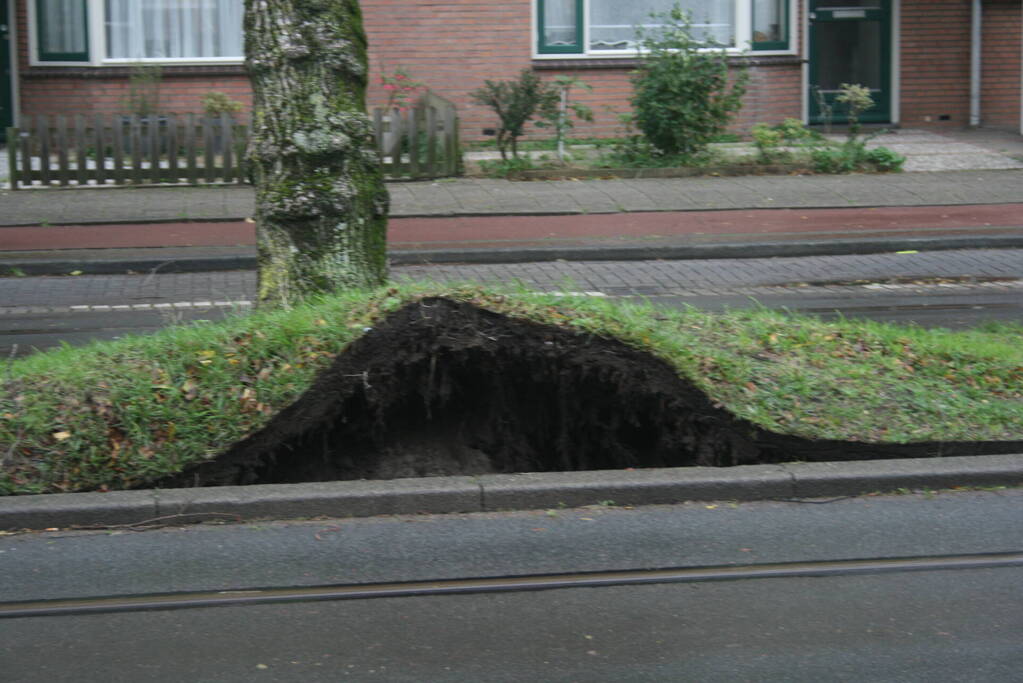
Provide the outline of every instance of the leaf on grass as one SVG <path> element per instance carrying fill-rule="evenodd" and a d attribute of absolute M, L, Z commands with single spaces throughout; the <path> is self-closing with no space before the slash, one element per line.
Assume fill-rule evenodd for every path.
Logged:
<path fill-rule="evenodd" d="M 71 433 L 67 431 L 59 431 L 61 432 L 56 432 L 52 435 L 56 440 L 61 441 L 67 440 L 71 437 Z"/>
<path fill-rule="evenodd" d="M 189 401 L 194 400 L 198 394 L 198 384 L 195 380 L 190 378 L 183 383 L 180 390 L 185 394 L 184 398 Z"/>

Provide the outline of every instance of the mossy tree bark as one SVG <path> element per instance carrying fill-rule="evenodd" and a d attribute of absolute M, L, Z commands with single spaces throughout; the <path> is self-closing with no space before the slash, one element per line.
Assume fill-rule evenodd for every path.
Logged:
<path fill-rule="evenodd" d="M 246 62 L 255 96 L 250 154 L 256 191 L 256 213 L 259 272 L 258 297 L 260 305 L 289 305 L 313 293 L 377 286 L 386 280 L 386 219 L 389 201 L 365 108 L 367 73 L 366 43 L 358 0 L 245 0 Z"/>

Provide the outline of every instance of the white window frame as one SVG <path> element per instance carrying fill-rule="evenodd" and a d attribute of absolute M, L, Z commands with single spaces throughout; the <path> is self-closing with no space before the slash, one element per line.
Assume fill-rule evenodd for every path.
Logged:
<path fill-rule="evenodd" d="M 173 66 L 178 65 L 239 65 L 244 63 L 244 57 L 167 58 L 125 58 L 111 59 L 105 57 L 107 49 L 104 0 L 87 0 L 87 26 L 89 46 L 89 61 L 43 61 L 39 59 L 37 5 L 36 0 L 28 0 L 28 13 L 29 65 L 42 67 L 51 66 L 57 67 L 78 66 L 105 67 L 122 67 L 141 63 Z"/>
<path fill-rule="evenodd" d="M 727 53 L 736 55 L 748 53 L 758 56 L 785 55 L 793 55 L 798 53 L 798 20 L 802 3 L 795 0 L 788 0 L 788 48 L 780 50 L 760 50 L 752 51 L 753 11 L 752 0 L 733 0 L 736 6 L 735 23 L 736 45 L 726 48 Z M 625 59 L 633 59 L 640 54 L 640 50 L 589 50 L 590 38 L 590 0 L 583 0 L 583 34 L 582 39 L 583 51 L 579 53 L 542 53 L 538 51 L 539 39 L 539 0 L 531 0 L 531 29 L 532 59 L 537 60 L 575 60 L 620 58 Z"/>

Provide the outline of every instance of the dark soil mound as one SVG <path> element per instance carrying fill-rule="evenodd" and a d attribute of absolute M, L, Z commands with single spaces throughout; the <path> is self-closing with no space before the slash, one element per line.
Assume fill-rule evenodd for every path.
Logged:
<path fill-rule="evenodd" d="M 898 445 L 809 440 L 766 432 L 714 405 L 664 361 L 614 340 L 519 320 L 446 299 L 431 298 L 406 306 L 352 344 L 301 398 L 258 431 L 215 459 L 157 484 L 168 487 L 394 478 L 442 475 L 691 466 L 723 466 L 803 460 L 845 460 L 1019 452 L 1023 443 L 925 443 Z"/>

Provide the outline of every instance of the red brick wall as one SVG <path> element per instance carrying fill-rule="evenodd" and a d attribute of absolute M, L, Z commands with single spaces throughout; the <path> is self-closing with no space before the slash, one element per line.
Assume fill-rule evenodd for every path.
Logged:
<path fill-rule="evenodd" d="M 125 102 L 128 92 L 127 68 L 29 67 L 29 51 L 27 9 L 28 0 L 16 0 L 20 110 L 22 114 L 121 113 L 126 111 Z M 212 73 L 205 67 L 207 73 L 187 68 L 165 67 L 165 73 L 160 89 L 160 106 L 163 111 L 186 112 L 202 112 L 201 99 L 204 94 L 212 90 L 222 91 L 247 106 L 251 106 L 251 95 L 247 77 L 235 66 L 235 74 L 225 74 L 224 68 L 214 67 Z"/>
<path fill-rule="evenodd" d="M 742 130 L 748 130 L 755 122 L 778 123 L 787 118 L 794 118 L 802 120 L 802 68 L 799 64 L 751 67 L 749 72 L 750 78 L 744 105 L 733 127 Z"/>
<path fill-rule="evenodd" d="M 901 124 L 906 127 L 962 127 L 969 124 L 970 50 L 971 2 L 967 0 L 903 0 L 901 32 Z M 941 116 L 949 116 L 948 120 L 941 120 Z"/>
<path fill-rule="evenodd" d="M 380 76 L 401 67 L 440 95 L 453 101 L 458 105 L 465 140 L 483 139 L 482 130 L 497 127 L 496 115 L 487 108 L 472 102 L 467 94 L 487 80 L 508 80 L 532 65 L 531 0 L 448 0 L 442 4 L 428 0 L 409 0 L 401 4 L 391 0 L 361 0 L 370 49 L 370 107 L 385 104 L 388 93 L 381 87 Z M 29 67 L 25 12 L 26 0 L 18 0 L 22 112 L 27 114 L 123 112 L 128 89 L 125 69 L 74 69 Z M 746 128 L 758 121 L 774 122 L 801 115 L 801 67 L 797 64 L 752 66 L 749 92 L 735 127 Z M 561 73 L 573 73 L 593 87 L 592 93 L 577 88 L 572 97 L 591 106 L 596 120 L 591 124 L 579 124 L 573 134 L 583 136 L 614 136 L 623 132 L 616 115 L 629 111 L 631 87 L 628 68 L 539 71 L 548 80 Z M 201 111 L 200 98 L 210 90 L 220 90 L 249 105 L 251 100 L 247 79 L 243 74 L 228 75 L 223 68 L 209 74 L 187 68 L 166 67 L 161 88 L 161 109 L 168 111 Z M 533 135 L 549 134 L 534 128 Z"/>
<path fill-rule="evenodd" d="M 61 76 L 58 72 L 29 72 L 21 81 L 21 110 L 24 114 L 109 113 L 128 113 L 126 101 L 129 92 L 127 75 L 120 69 L 121 75 L 102 77 Z M 248 106 L 252 103 L 247 77 L 240 75 L 186 75 L 175 75 L 174 69 L 168 68 L 160 87 L 159 109 L 168 112 L 202 112 L 201 97 L 213 89 L 224 93 Z"/>
<path fill-rule="evenodd" d="M 984 3 L 983 24 L 983 42 L 981 124 L 985 126 L 1020 130 L 1021 84 L 1021 64 L 1023 60 L 1023 7 L 1018 0 L 988 0 Z"/>
<path fill-rule="evenodd" d="M 448 0 L 444 2 L 412 1 L 402 3 L 399 10 L 393 0 L 363 0 L 361 4 L 370 50 L 371 83 L 368 106 L 384 105 L 387 93 L 380 87 L 379 77 L 401 66 L 416 80 L 424 83 L 437 94 L 456 103 L 458 107 L 463 135 L 467 139 L 480 138 L 482 128 L 492 128 L 497 124 L 489 109 L 469 101 L 466 93 L 483 85 L 484 80 L 509 80 L 531 64 L 531 4 L 529 0 Z"/>
<path fill-rule="evenodd" d="M 385 104 L 386 92 L 380 87 L 379 76 L 403 66 L 413 78 L 458 105 L 465 140 L 481 139 L 483 129 L 496 127 L 496 115 L 490 110 L 469 100 L 468 92 L 483 85 L 485 79 L 504 80 L 515 78 L 521 70 L 532 65 L 531 1 L 527 0 L 450 0 L 444 3 L 408 2 L 400 13 L 394 11 L 394 0 L 363 0 L 362 5 L 371 52 L 371 73 L 370 106 Z M 593 87 L 593 91 L 573 90 L 573 100 L 590 105 L 595 119 L 592 124 L 578 123 L 572 135 L 606 137 L 623 133 L 617 115 L 630 111 L 631 84 L 629 67 L 608 69 L 540 70 L 546 80 L 561 74 L 575 75 Z M 801 115 L 801 70 L 799 65 L 752 67 L 750 90 L 736 126 L 744 129 L 758 121 L 776 121 Z M 534 128 L 533 135 L 548 135 Z"/>

